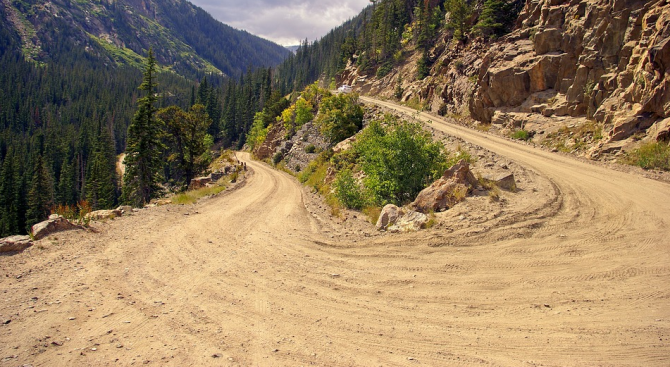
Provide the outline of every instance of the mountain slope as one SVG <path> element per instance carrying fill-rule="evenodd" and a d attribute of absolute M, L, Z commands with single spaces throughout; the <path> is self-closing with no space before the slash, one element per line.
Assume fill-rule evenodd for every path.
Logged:
<path fill-rule="evenodd" d="M 25 57 L 40 62 L 60 61 L 67 62 L 69 52 L 73 49 L 84 49 L 87 57 L 111 64 L 126 64 L 139 67 L 148 47 L 153 47 L 158 62 L 165 67 L 185 76 L 192 76 L 198 73 L 208 72 L 232 76 L 240 74 L 250 67 L 273 66 L 280 63 L 290 52 L 278 45 L 245 32 L 234 29 L 217 21 L 202 9 L 184 0 L 167 0 L 163 1 L 147 0 L 87 1 L 55 0 L 51 1 L 35 0 L 0 0 L 9 23 L 21 40 L 22 51 Z"/>

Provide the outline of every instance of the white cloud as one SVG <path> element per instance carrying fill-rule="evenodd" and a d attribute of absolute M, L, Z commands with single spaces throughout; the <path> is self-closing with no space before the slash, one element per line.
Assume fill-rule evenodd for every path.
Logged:
<path fill-rule="evenodd" d="M 338 1 L 320 0 L 249 0 L 244 2 L 229 0 L 189 0 L 194 4 L 201 7 L 218 20 L 235 28 L 241 29 L 283 45 L 294 45 L 305 39 L 312 41 L 319 39 L 331 30 L 357 14 L 366 6 L 370 4 L 370 0 L 342 0 Z"/>

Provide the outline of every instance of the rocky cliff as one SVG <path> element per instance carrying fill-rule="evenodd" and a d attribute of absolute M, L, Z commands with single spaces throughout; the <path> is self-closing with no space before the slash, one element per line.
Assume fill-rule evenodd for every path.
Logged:
<path fill-rule="evenodd" d="M 590 122 L 602 125 L 603 138 L 593 142 L 592 157 L 614 145 L 621 148 L 621 141 L 632 136 L 663 140 L 669 137 L 670 115 L 670 2 L 665 0 L 528 0 L 511 33 L 495 41 L 486 42 L 481 39 L 471 39 L 463 44 L 452 41 L 450 32 L 446 31 L 431 51 L 434 60 L 430 77 L 416 82 L 414 75 L 416 56 L 409 56 L 398 70 L 380 79 L 358 75 L 352 67 L 343 74 L 343 81 L 354 84 L 364 92 L 392 97 L 399 77 L 402 76 L 402 100 L 416 103 L 440 114 L 469 115 L 478 121 L 512 127 L 521 127 L 542 132 L 564 126 Z"/>

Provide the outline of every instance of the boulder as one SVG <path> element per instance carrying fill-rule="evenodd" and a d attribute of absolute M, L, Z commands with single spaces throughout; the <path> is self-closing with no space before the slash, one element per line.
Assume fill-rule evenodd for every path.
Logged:
<path fill-rule="evenodd" d="M 22 251 L 32 245 L 32 241 L 29 236 L 25 235 L 16 235 L 0 239 L 0 253 Z"/>
<path fill-rule="evenodd" d="M 382 210 L 376 224 L 377 229 L 382 230 L 387 229 L 389 226 L 394 224 L 398 219 L 398 218 L 404 214 L 403 210 L 397 206 L 393 204 L 387 204 Z"/>
<path fill-rule="evenodd" d="M 93 212 L 87 214 L 86 217 L 91 220 L 98 221 L 96 220 L 114 219 L 114 218 L 122 216 L 123 212 L 121 210 L 117 209 L 112 209 L 114 210 L 103 210 L 91 211 Z"/>
<path fill-rule="evenodd" d="M 431 211 L 443 211 L 463 200 L 467 194 L 471 191 L 472 187 L 477 185 L 477 180 L 469 169 L 469 164 L 463 160 L 446 171 L 443 176 L 428 187 L 420 192 L 415 201 L 410 204 L 410 208 L 419 212 L 424 213 Z"/>
<path fill-rule="evenodd" d="M 121 205 L 123 206 L 119 206 L 116 210 L 121 211 L 122 214 L 127 214 L 132 212 L 133 211 L 131 206 L 125 205 Z"/>
<path fill-rule="evenodd" d="M 73 224 L 63 217 L 60 216 L 55 219 L 50 219 L 33 225 L 31 229 L 33 238 L 36 240 L 39 240 L 53 233 L 80 228 Z"/>
<path fill-rule="evenodd" d="M 498 188 L 503 189 L 509 191 L 516 191 L 517 188 L 515 179 L 513 173 L 503 173 L 501 174 L 483 176 L 486 180 L 494 183 Z"/>
<path fill-rule="evenodd" d="M 388 227 L 389 232 L 397 233 L 406 232 L 417 231 L 425 227 L 429 220 L 428 216 L 422 213 L 414 211 L 410 211 L 400 217 L 394 224 Z"/>
<path fill-rule="evenodd" d="M 208 186 L 206 185 L 212 182 L 212 181 L 211 177 L 200 177 L 196 178 L 193 178 L 190 182 L 189 186 L 189 190 L 193 190 L 202 188 Z"/>
<path fill-rule="evenodd" d="M 352 144 L 356 141 L 356 136 L 354 135 L 336 144 L 333 148 L 333 152 L 335 153 L 339 153 L 343 151 L 347 151 L 347 150 L 351 149 Z"/>
<path fill-rule="evenodd" d="M 213 183 L 219 180 L 224 176 L 224 172 L 213 172 L 209 175 Z"/>

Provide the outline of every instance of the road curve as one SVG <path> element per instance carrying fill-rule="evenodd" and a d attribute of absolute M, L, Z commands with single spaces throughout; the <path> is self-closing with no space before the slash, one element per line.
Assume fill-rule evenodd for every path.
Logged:
<path fill-rule="evenodd" d="M 669 185 L 591 165 L 442 122 L 431 116 L 432 126 L 499 153 L 535 171 L 552 182 L 556 199 L 521 217 L 491 218 L 489 231 L 452 233 L 439 228 L 408 235 L 385 235 L 369 238 L 355 234 L 332 236 L 337 227 L 320 215 L 295 178 L 239 154 L 253 172 L 243 187 L 192 206 L 167 206 L 143 210 L 138 214 L 94 225 L 95 232 L 71 232 L 49 237 L 23 253 L 0 259 L 0 315 L 6 323 L 0 327 L 0 358 L 9 365 L 60 366 L 164 365 L 177 366 L 423 366 L 520 365 L 567 366 L 665 366 L 670 355 L 670 256 L 668 227 L 670 194 Z"/>

